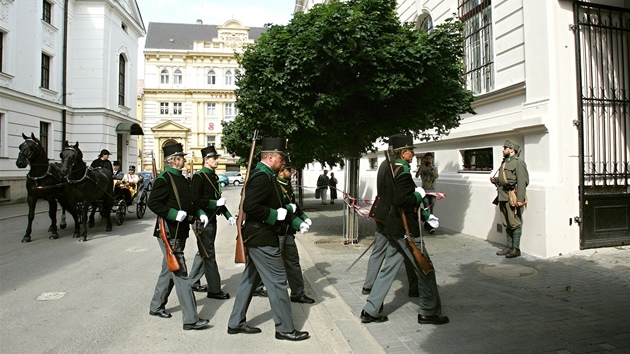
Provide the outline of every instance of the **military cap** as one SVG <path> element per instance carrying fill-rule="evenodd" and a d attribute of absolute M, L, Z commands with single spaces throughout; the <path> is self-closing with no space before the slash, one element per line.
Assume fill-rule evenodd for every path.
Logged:
<path fill-rule="evenodd" d="M 171 156 L 185 156 L 186 154 L 187 153 L 183 152 L 183 147 L 181 143 L 178 143 L 173 141 L 169 141 L 168 143 L 164 145 L 162 149 L 163 149 L 164 156 L 165 158 Z"/>
<path fill-rule="evenodd" d="M 211 145 L 206 147 L 201 150 L 202 157 L 218 157 L 219 155 L 216 150 L 214 145 Z"/>
<path fill-rule="evenodd" d="M 105 155 L 111 155 L 111 154 L 107 149 L 103 149 L 98 156 L 99 157 L 101 157 Z"/>
<path fill-rule="evenodd" d="M 284 160 L 283 164 L 280 169 L 281 170 L 288 169 L 292 169 L 290 158 L 288 156 L 284 158 Z"/>
<path fill-rule="evenodd" d="M 506 147 L 514 149 L 517 153 L 519 151 L 520 147 L 520 145 L 515 142 L 510 140 L 506 140 L 503 146 Z"/>
<path fill-rule="evenodd" d="M 115 160 L 113 163 L 114 166 L 120 166 L 120 161 Z"/>
<path fill-rule="evenodd" d="M 410 150 L 414 148 L 413 145 L 413 139 L 411 136 L 404 134 L 397 134 L 389 137 L 389 146 L 394 150 L 408 149 Z"/>
<path fill-rule="evenodd" d="M 288 153 L 286 152 L 287 138 L 263 138 L 262 143 L 262 152 L 274 152 L 278 153 L 283 156 L 288 156 Z"/>

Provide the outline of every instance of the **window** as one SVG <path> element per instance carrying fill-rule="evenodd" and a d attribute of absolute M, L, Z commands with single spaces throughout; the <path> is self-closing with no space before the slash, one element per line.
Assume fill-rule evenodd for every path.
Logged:
<path fill-rule="evenodd" d="M 42 53 L 41 64 L 41 76 L 40 87 L 47 89 L 51 88 L 50 87 L 50 64 L 51 58 L 47 55 Z"/>
<path fill-rule="evenodd" d="M 232 85 L 233 83 L 233 76 L 231 71 L 229 69 L 225 74 L 225 85 Z"/>
<path fill-rule="evenodd" d="M 180 102 L 177 102 L 173 103 L 173 114 L 176 115 L 181 115 L 182 113 L 182 103 Z"/>
<path fill-rule="evenodd" d="M 122 28 L 124 32 L 128 32 L 127 27 L 127 25 L 123 22 L 121 22 L 121 28 Z"/>
<path fill-rule="evenodd" d="M 488 92 L 494 88 L 494 73 L 492 31 L 492 23 L 491 0 L 459 0 L 458 8 L 460 20 L 464 23 L 464 32 L 465 36 L 464 53 L 465 74 L 468 89 L 478 94 Z"/>
<path fill-rule="evenodd" d="M 225 106 L 225 113 L 224 111 L 225 118 L 233 118 L 235 115 L 234 103 L 226 103 Z"/>
<path fill-rule="evenodd" d="M 6 120 L 5 113 L 1 112 L 0 113 L 0 157 L 7 157 L 6 148 L 5 143 L 6 145 L 7 139 L 5 135 L 7 131 L 5 124 L 6 126 Z"/>
<path fill-rule="evenodd" d="M 4 40 L 5 34 L 4 32 L 0 32 L 0 72 L 3 72 L 3 68 L 4 46 Z"/>
<path fill-rule="evenodd" d="M 206 115 L 209 116 L 215 116 L 216 114 L 216 103 L 207 103 L 206 106 Z"/>
<path fill-rule="evenodd" d="M 431 32 L 434 28 L 432 19 L 430 14 L 426 12 L 423 12 L 418 18 L 416 22 L 416 28 L 423 31 L 427 33 Z"/>
<path fill-rule="evenodd" d="M 216 83 L 216 75 L 214 71 L 215 70 L 209 70 L 207 74 L 207 81 L 208 85 L 215 85 Z"/>
<path fill-rule="evenodd" d="M 42 146 L 46 152 L 47 156 L 48 154 L 49 138 L 49 133 L 50 123 L 44 122 L 40 122 L 40 134 L 39 139 L 40 141 Z"/>
<path fill-rule="evenodd" d="M 51 24 L 52 12 L 52 4 L 49 2 L 45 0 L 43 0 L 43 5 L 42 20 L 46 22 L 47 23 Z"/>
<path fill-rule="evenodd" d="M 160 102 L 160 114 L 163 115 L 168 115 L 169 113 L 169 103 L 167 102 Z"/>
<path fill-rule="evenodd" d="M 214 135 L 207 135 L 207 146 L 215 145 L 216 141 L 216 136 Z"/>
<path fill-rule="evenodd" d="M 169 82 L 169 72 L 167 69 L 163 69 L 161 72 L 161 76 L 160 79 L 161 84 L 168 84 Z"/>
<path fill-rule="evenodd" d="M 493 155 L 492 148 L 483 148 L 481 149 L 477 149 L 465 150 L 461 151 L 462 158 L 463 162 L 463 171 L 493 171 Z"/>
<path fill-rule="evenodd" d="M 374 170 L 378 168 L 378 158 L 369 158 L 369 168 L 370 170 Z"/>
<path fill-rule="evenodd" d="M 182 84 L 183 79 L 182 75 L 182 71 L 180 69 L 176 69 L 174 73 L 174 84 Z"/>
<path fill-rule="evenodd" d="M 125 67 L 126 62 L 124 56 L 121 54 L 119 57 L 119 74 L 118 97 L 118 103 L 121 107 L 125 105 L 125 91 L 126 69 L 126 65 Z"/>

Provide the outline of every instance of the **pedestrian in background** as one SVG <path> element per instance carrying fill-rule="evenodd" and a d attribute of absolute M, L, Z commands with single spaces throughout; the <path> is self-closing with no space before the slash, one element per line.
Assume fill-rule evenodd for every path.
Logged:
<path fill-rule="evenodd" d="M 497 255 L 503 255 L 507 258 L 513 258 L 521 255 L 520 246 L 520 242 L 522 234 L 522 226 L 523 222 L 522 218 L 523 208 L 527 202 L 526 190 L 529 182 L 529 177 L 527 167 L 524 161 L 517 156 L 519 151 L 520 145 L 510 140 L 505 140 L 503 148 L 503 154 L 504 158 L 498 173 L 498 177 L 491 177 L 490 180 L 497 188 L 498 194 L 498 205 L 502 218 L 503 225 L 506 229 L 507 239 L 507 243 L 505 248 L 496 252 Z M 509 201 L 509 193 L 515 190 L 517 199 L 514 206 Z"/>
<path fill-rule="evenodd" d="M 90 167 L 95 168 L 104 168 L 108 170 L 113 174 L 113 168 L 111 163 L 109 160 L 109 158 L 111 154 L 107 149 L 102 149 L 97 158 L 91 163 Z"/>
<path fill-rule="evenodd" d="M 334 204 L 335 199 L 337 199 L 337 191 L 336 187 L 338 183 L 337 179 L 335 177 L 333 172 L 331 172 L 330 179 L 329 178 L 330 196 L 330 200 L 331 200 L 330 204 Z"/>
<path fill-rule="evenodd" d="M 156 179 L 153 189 L 149 197 L 147 205 L 158 217 L 162 217 L 169 230 L 171 247 L 178 260 L 181 269 L 174 272 L 170 271 L 166 258 L 166 247 L 159 235 L 159 225 L 157 220 L 152 234 L 156 237 L 163 255 L 161 270 L 150 305 L 149 315 L 165 318 L 172 318 L 171 314 L 166 311 L 165 306 L 173 286 L 175 286 L 177 296 L 182 310 L 184 330 L 199 329 L 205 328 L 210 320 L 200 318 L 197 313 L 196 301 L 187 276 L 187 270 L 184 255 L 185 244 L 189 235 L 190 225 L 195 211 L 189 183 L 182 173 L 186 160 L 181 143 L 169 142 L 163 148 L 165 169 Z M 196 214 L 204 224 L 208 225 L 208 218 L 203 211 L 199 210 Z"/>
<path fill-rule="evenodd" d="M 329 183 L 328 170 L 324 170 L 322 174 L 318 177 L 317 184 L 317 188 L 319 189 L 322 202 L 320 203 L 323 205 L 327 204 L 327 194 L 329 187 Z"/>
<path fill-rule="evenodd" d="M 435 182 L 439 176 L 436 168 L 433 163 L 433 152 L 426 152 L 423 157 L 423 162 L 416 173 L 415 177 L 421 176 L 422 186 L 425 192 L 435 192 Z M 423 204 L 424 208 L 429 210 L 430 214 L 434 214 L 433 210 L 437 197 L 434 195 L 430 195 L 427 193 L 423 199 Z M 435 229 L 431 226 L 429 222 L 424 222 L 424 228 L 431 234 L 435 232 Z"/>

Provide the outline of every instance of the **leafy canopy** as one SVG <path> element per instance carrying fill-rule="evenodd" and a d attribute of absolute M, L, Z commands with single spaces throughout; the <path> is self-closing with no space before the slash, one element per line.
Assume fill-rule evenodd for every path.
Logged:
<path fill-rule="evenodd" d="M 250 46 L 237 58 L 243 70 L 238 74 L 237 105 L 239 113 L 235 120 L 224 125 L 224 145 L 241 156 L 248 156 L 253 131 L 258 129 L 261 137 L 287 137 L 293 166 L 299 168 L 312 161 L 317 161 L 330 165 L 341 163 L 344 157 L 357 156 L 375 150 L 374 143 L 380 138 L 403 132 L 410 132 L 423 139 L 437 138 L 459 125 L 460 114 L 472 111 L 473 94 L 465 88 L 463 74 L 463 25 L 450 18 L 429 33 L 414 29 L 413 24 L 402 24 L 396 15 L 396 0 L 350 0 L 317 5 L 307 13 L 297 13 L 288 25 L 267 25 L 267 30 L 254 46 Z"/>

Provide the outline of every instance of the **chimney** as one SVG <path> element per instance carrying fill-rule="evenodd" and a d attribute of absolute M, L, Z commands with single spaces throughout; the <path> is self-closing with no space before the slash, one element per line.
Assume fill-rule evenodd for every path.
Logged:
<path fill-rule="evenodd" d="M 201 19 L 197 19 L 196 23 L 199 24 L 203 24 L 203 21 Z"/>

